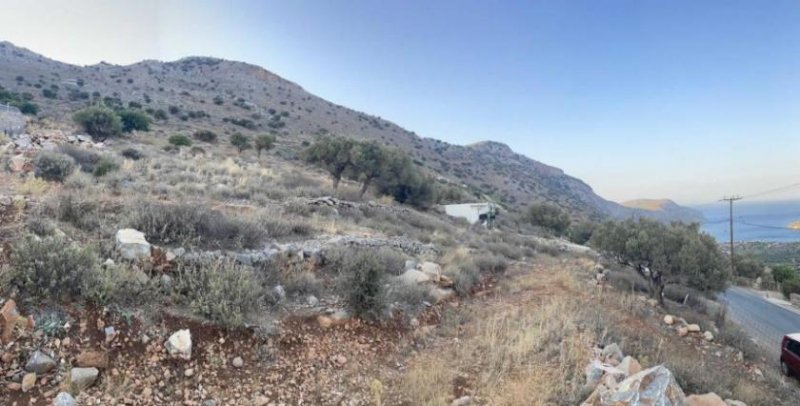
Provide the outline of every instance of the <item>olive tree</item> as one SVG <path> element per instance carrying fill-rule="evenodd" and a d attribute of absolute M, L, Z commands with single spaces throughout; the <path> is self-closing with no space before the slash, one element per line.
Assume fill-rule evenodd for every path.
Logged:
<path fill-rule="evenodd" d="M 268 134 L 259 134 L 255 139 L 254 145 L 258 156 L 260 158 L 262 151 L 268 151 L 273 148 L 274 144 L 276 140 L 275 136 Z"/>
<path fill-rule="evenodd" d="M 688 225 L 681 223 L 664 224 L 656 221 L 642 218 L 620 222 L 609 221 L 596 228 L 590 240 L 590 245 L 607 254 L 621 264 L 631 267 L 647 281 L 650 294 L 662 304 L 664 287 L 668 284 L 681 284 L 703 291 L 718 291 L 724 288 L 730 275 L 724 263 L 717 244 L 711 236 L 700 232 L 697 224 Z"/>
<path fill-rule="evenodd" d="M 332 178 L 333 188 L 337 189 L 340 182 L 346 171 L 351 169 L 353 149 L 356 144 L 354 140 L 341 137 L 325 137 L 318 140 L 305 151 L 305 158 L 308 162 L 316 164 L 328 172 Z"/>
<path fill-rule="evenodd" d="M 529 206 L 523 217 L 524 220 L 535 226 L 550 230 L 559 235 L 563 234 L 569 227 L 571 222 L 568 214 L 559 207 L 552 204 L 544 203 L 536 203 Z"/>

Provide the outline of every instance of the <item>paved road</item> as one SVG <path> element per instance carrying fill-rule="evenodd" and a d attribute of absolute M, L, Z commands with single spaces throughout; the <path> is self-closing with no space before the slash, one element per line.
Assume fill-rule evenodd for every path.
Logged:
<path fill-rule="evenodd" d="M 781 340 L 784 334 L 800 332 L 800 313 L 783 307 L 777 304 L 768 301 L 755 292 L 738 287 L 731 287 L 719 297 L 728 304 L 728 315 L 748 332 L 752 338 L 772 354 L 779 354 Z"/>

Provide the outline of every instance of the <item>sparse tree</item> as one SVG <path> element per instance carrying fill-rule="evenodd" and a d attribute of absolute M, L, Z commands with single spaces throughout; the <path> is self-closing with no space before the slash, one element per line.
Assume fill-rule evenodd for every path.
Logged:
<path fill-rule="evenodd" d="M 379 177 L 384 170 L 384 165 L 386 162 L 386 150 L 375 142 L 364 142 L 355 145 L 351 157 L 352 161 L 351 170 L 353 178 L 360 181 L 362 185 L 360 192 L 361 196 L 365 194 L 372 182 Z"/>
<path fill-rule="evenodd" d="M 241 133 L 237 132 L 230 137 L 230 143 L 235 146 L 240 154 L 246 149 L 251 148 L 250 141 L 248 137 Z"/>
<path fill-rule="evenodd" d="M 256 136 L 254 144 L 258 157 L 260 158 L 262 151 L 268 151 L 273 148 L 275 141 L 275 136 L 268 134 L 260 134 Z"/>
<path fill-rule="evenodd" d="M 663 304 L 663 291 L 666 284 L 682 284 L 703 291 L 717 291 L 723 289 L 729 279 L 729 275 L 716 242 L 711 236 L 700 232 L 697 224 L 672 223 L 668 225 L 652 220 L 642 218 L 637 221 L 629 220 L 622 222 L 609 221 L 596 228 L 590 241 L 592 246 L 612 257 L 621 264 L 631 267 L 648 282 L 648 286 L 651 296 Z"/>
<path fill-rule="evenodd" d="M 129 109 L 118 112 L 122 123 L 122 132 L 130 132 L 135 130 L 140 131 L 149 131 L 150 121 L 149 117 L 144 113 L 140 111 Z"/>
<path fill-rule="evenodd" d="M 92 106 L 79 111 L 73 116 L 74 121 L 83 127 L 86 132 L 93 137 L 102 141 L 110 137 L 118 136 L 121 132 L 123 127 L 120 117 L 110 108 L 102 106 Z"/>
<path fill-rule="evenodd" d="M 315 164 L 326 170 L 331 176 L 334 189 L 337 189 L 342 177 L 345 173 L 352 165 L 352 154 L 355 141 L 347 138 L 339 137 L 325 137 L 319 139 L 305 151 L 305 157 L 307 161 Z"/>

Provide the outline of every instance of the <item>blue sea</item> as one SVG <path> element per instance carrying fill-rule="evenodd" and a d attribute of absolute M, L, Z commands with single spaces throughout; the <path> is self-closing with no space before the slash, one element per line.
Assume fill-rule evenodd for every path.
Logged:
<path fill-rule="evenodd" d="M 743 200 L 734 202 L 733 212 L 734 224 L 734 241 L 743 241 L 793 242 L 800 241 L 800 230 L 787 229 L 789 224 L 800 219 L 800 201 L 750 202 Z M 729 206 L 727 202 L 718 202 L 720 203 L 693 207 L 703 212 L 705 220 L 701 228 L 721 242 L 729 241 Z"/>

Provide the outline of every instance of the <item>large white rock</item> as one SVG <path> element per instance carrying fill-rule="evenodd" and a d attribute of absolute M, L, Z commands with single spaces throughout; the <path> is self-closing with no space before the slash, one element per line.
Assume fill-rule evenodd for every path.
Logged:
<path fill-rule="evenodd" d="M 409 269 L 399 276 L 398 275 L 398 279 L 403 283 L 407 285 L 413 285 L 415 284 L 428 282 L 432 279 L 428 275 L 420 271 L 412 269 Z"/>
<path fill-rule="evenodd" d="M 417 266 L 419 271 L 423 272 L 431 278 L 434 282 L 438 282 L 441 276 L 442 270 L 441 266 L 435 263 L 431 262 L 423 262 Z"/>
<path fill-rule="evenodd" d="M 150 257 L 150 243 L 147 242 L 143 233 L 134 229 L 121 229 L 117 231 L 115 238 L 116 247 L 122 257 L 129 260 L 133 260 Z"/>
<path fill-rule="evenodd" d="M 192 344 L 190 331 L 187 329 L 183 329 L 172 334 L 165 344 L 165 347 L 171 356 L 180 358 L 186 360 L 190 360 L 191 358 Z"/>
<path fill-rule="evenodd" d="M 602 406 L 639 405 L 686 405 L 685 395 L 669 370 L 660 365 L 632 375 L 619 383 L 616 388 L 604 392 L 593 402 L 588 404 Z"/>
<path fill-rule="evenodd" d="M 92 385 L 96 380 L 99 374 L 99 369 L 92 367 L 90 368 L 72 368 L 70 372 L 70 383 L 75 387 L 79 389 L 83 389 L 88 387 Z"/>

